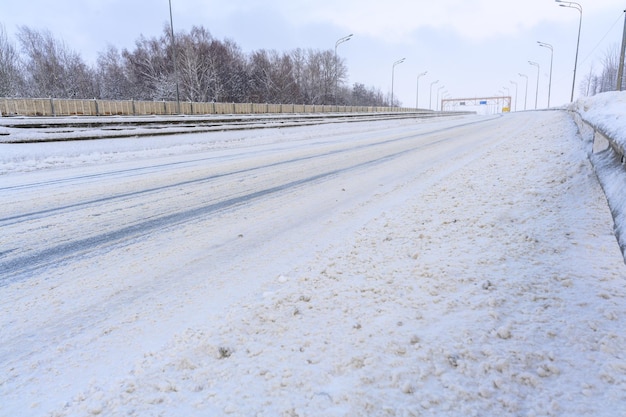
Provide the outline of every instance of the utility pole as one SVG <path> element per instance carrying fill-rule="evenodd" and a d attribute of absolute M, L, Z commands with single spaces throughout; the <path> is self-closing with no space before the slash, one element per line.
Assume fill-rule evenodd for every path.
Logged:
<path fill-rule="evenodd" d="M 617 84 L 617 91 L 622 91 L 622 86 L 624 75 L 624 62 L 626 53 L 626 10 L 624 10 L 625 15 L 623 36 L 621 50 L 619 66 Z"/>

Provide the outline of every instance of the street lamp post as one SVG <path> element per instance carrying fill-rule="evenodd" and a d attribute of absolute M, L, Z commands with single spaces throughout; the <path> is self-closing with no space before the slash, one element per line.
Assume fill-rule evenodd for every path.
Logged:
<path fill-rule="evenodd" d="M 436 110 L 439 108 L 439 96 L 440 92 L 445 86 L 443 85 L 439 87 L 438 86 L 437 92 L 437 96 L 436 107 L 435 111 Z"/>
<path fill-rule="evenodd" d="M 427 71 L 426 71 L 417 75 L 417 80 L 416 85 L 417 83 L 416 90 L 416 109 L 420 108 L 419 107 L 418 103 L 419 103 L 419 78 L 427 74 Z"/>
<path fill-rule="evenodd" d="M 177 113 L 180 114 L 180 104 L 179 83 L 178 70 L 177 66 L 176 51 L 173 24 L 171 0 L 169 0 L 170 24 L 172 43 L 172 49 L 174 65 L 174 69 L 176 84 L 176 93 L 177 109 Z"/>
<path fill-rule="evenodd" d="M 524 111 L 525 110 L 526 112 L 527 108 L 527 103 L 528 85 L 528 76 L 524 74 L 520 73 L 517 74 L 521 77 L 523 77 L 526 79 L 525 90 Z"/>
<path fill-rule="evenodd" d="M 578 37 L 576 51 L 574 70 L 571 97 L 570 101 L 573 102 L 574 94 L 576 80 L 577 64 L 579 51 L 581 28 L 582 22 L 583 8 L 579 3 L 560 0 L 555 0 L 555 2 L 560 3 L 559 6 L 562 7 L 572 8 L 578 10 L 580 14 L 579 22 Z"/>
<path fill-rule="evenodd" d="M 620 57 L 618 69 L 618 77 L 616 89 L 618 91 L 622 91 L 623 80 L 624 70 L 624 66 L 626 51 L 626 15 L 624 21 L 624 26 L 622 42 L 621 47 Z M 625 15 L 626 14 L 626 10 L 624 10 Z"/>
<path fill-rule="evenodd" d="M 517 107 L 518 89 L 518 83 L 512 80 L 510 80 L 510 83 L 515 85 L 515 93 L 514 108 L 515 113 L 517 111 Z"/>
<path fill-rule="evenodd" d="M 500 113 L 503 107 L 503 104 L 505 100 L 504 98 L 505 96 L 505 92 L 501 89 L 497 92 L 496 96 L 496 100 L 494 114 L 496 113 Z M 500 102 L 502 98 L 502 104 L 501 106 Z"/>
<path fill-rule="evenodd" d="M 544 47 L 550 49 L 551 54 L 550 69 L 549 83 L 548 100 L 548 108 L 550 107 L 551 87 L 552 76 L 553 58 L 553 46 L 550 44 L 538 41 L 539 46 Z"/>
<path fill-rule="evenodd" d="M 449 97 L 449 93 L 448 90 L 444 90 L 441 94 L 441 99 L 440 104 L 441 102 L 440 110 L 443 111 L 444 111 L 443 104 L 443 100 Z"/>
<path fill-rule="evenodd" d="M 398 60 L 393 63 L 392 70 L 392 79 L 391 98 L 391 107 L 394 107 L 394 78 L 395 66 L 396 66 L 404 62 L 405 60 L 405 58 L 401 58 L 403 59 Z"/>
<path fill-rule="evenodd" d="M 432 89 L 433 85 L 438 83 L 439 81 L 438 79 L 430 84 L 430 88 L 429 103 L 429 109 L 433 110 L 432 109 Z"/>
<path fill-rule="evenodd" d="M 503 90 L 506 90 L 506 95 L 504 99 L 503 97 L 503 107 L 505 102 L 506 104 L 506 97 L 511 97 L 510 90 L 510 88 L 506 86 L 502 86 Z M 510 99 L 508 105 L 509 105 L 508 110 L 510 113 L 511 109 L 511 104 Z"/>
<path fill-rule="evenodd" d="M 532 61 L 528 61 L 529 64 L 537 67 L 537 82 L 536 93 L 535 106 L 535 110 L 537 109 L 538 95 L 539 80 L 540 72 L 540 67 L 538 63 Z"/>
<path fill-rule="evenodd" d="M 335 67 L 335 92 L 334 96 L 335 100 L 335 105 L 339 104 L 338 103 L 337 101 L 338 83 L 338 67 L 337 48 L 339 45 L 350 40 L 354 34 L 350 34 L 337 40 L 335 43 L 334 57 Z"/>

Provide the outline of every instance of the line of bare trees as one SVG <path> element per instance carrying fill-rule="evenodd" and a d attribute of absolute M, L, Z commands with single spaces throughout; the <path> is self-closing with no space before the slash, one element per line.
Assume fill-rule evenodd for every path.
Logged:
<path fill-rule="evenodd" d="M 166 25 L 160 37 L 147 38 L 141 35 L 131 50 L 118 50 L 114 45 L 99 53 L 95 66 L 87 65 L 79 53 L 72 51 L 62 40 L 56 39 L 48 30 L 35 30 L 23 25 L 17 31 L 17 45 L 8 37 L 4 28 L 0 24 L 0 97 L 41 97 L 121 100 L 125 99 L 148 100 L 177 100 L 177 86 L 180 100 L 199 102 L 236 102 L 358 105 L 363 106 L 389 106 L 389 99 L 379 90 L 356 82 L 351 88 L 346 86 L 347 72 L 345 61 L 336 57 L 331 50 L 298 49 L 288 52 L 280 52 L 273 50 L 259 50 L 245 55 L 234 41 L 214 39 L 204 27 L 193 27 L 188 33 L 180 32 L 175 35 L 176 68 L 174 64 L 171 34 Z"/>
<path fill-rule="evenodd" d="M 581 94 L 585 96 L 592 96 L 604 92 L 616 90 L 620 58 L 620 49 L 618 45 L 614 44 L 606 50 L 600 63 L 601 69 L 597 74 L 592 65 L 589 72 L 584 76 L 579 85 Z M 626 73 L 621 85 L 626 85 Z"/>

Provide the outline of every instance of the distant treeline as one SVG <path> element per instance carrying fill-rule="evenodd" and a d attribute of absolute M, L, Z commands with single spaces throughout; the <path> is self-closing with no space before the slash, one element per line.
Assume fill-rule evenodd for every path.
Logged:
<path fill-rule="evenodd" d="M 46 30 L 34 30 L 26 26 L 18 27 L 17 44 L 8 38 L 4 27 L 0 25 L 0 97 L 40 97 L 121 100 L 176 100 L 177 96 L 183 101 L 203 102 L 329 104 L 364 106 L 390 106 L 389 99 L 379 90 L 356 82 L 352 87 L 346 86 L 347 72 L 346 63 L 331 50 L 296 49 L 289 52 L 278 52 L 274 50 L 259 50 L 245 55 L 234 41 L 214 39 L 204 27 L 193 27 L 189 33 L 181 32 L 175 34 L 174 50 L 169 27 L 165 26 L 161 36 L 149 38 L 140 36 L 132 50 L 120 50 L 110 45 L 106 51 L 100 52 L 95 66 L 87 65 L 81 56 Z"/>
<path fill-rule="evenodd" d="M 582 95 L 587 96 L 592 96 L 603 92 L 612 91 L 616 89 L 619 71 L 620 57 L 620 49 L 618 44 L 613 44 L 605 50 L 598 73 L 592 64 L 588 74 L 584 74 L 579 84 L 579 90 Z M 622 80 L 623 90 L 626 85 L 626 72 Z"/>

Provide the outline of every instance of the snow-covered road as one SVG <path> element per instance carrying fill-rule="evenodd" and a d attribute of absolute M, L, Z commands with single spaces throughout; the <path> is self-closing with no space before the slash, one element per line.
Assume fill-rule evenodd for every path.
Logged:
<path fill-rule="evenodd" d="M 455 415 L 611 415 L 626 403 L 624 308 L 626 268 L 613 233 L 610 213 L 570 116 L 562 112 L 529 112 L 498 117 L 466 116 L 437 120 L 385 121 L 250 132 L 213 133 L 154 139 L 124 139 L 74 143 L 5 145 L 0 175 L 0 415 L 12 415 Z"/>
<path fill-rule="evenodd" d="M 280 202 L 281 206 L 292 206 L 290 199 L 296 190 L 320 184 L 325 189 L 328 180 L 349 177 L 379 167 L 383 173 L 390 171 L 387 164 L 393 164 L 411 154 L 448 154 L 451 147 L 458 153 L 486 142 L 484 138 L 465 139 L 462 130 L 448 137 L 449 126 L 433 129 L 429 126 L 424 133 L 404 130 L 342 135 L 310 140 L 231 149 L 227 151 L 187 155 L 171 160 L 149 160 L 85 172 L 82 168 L 62 172 L 60 176 L 32 181 L 27 177 L 0 189 L 8 198 L 0 212 L 5 234 L 14 237 L 3 250 L 5 258 L 0 266 L 4 272 L 3 284 L 30 271 L 45 268 L 77 253 L 96 251 L 111 244 L 118 244 L 154 231 L 158 232 L 193 221 L 199 221 L 240 206 L 252 207 L 257 201 L 285 195 L 289 200 Z M 367 188 L 376 187 L 371 182 Z"/>

